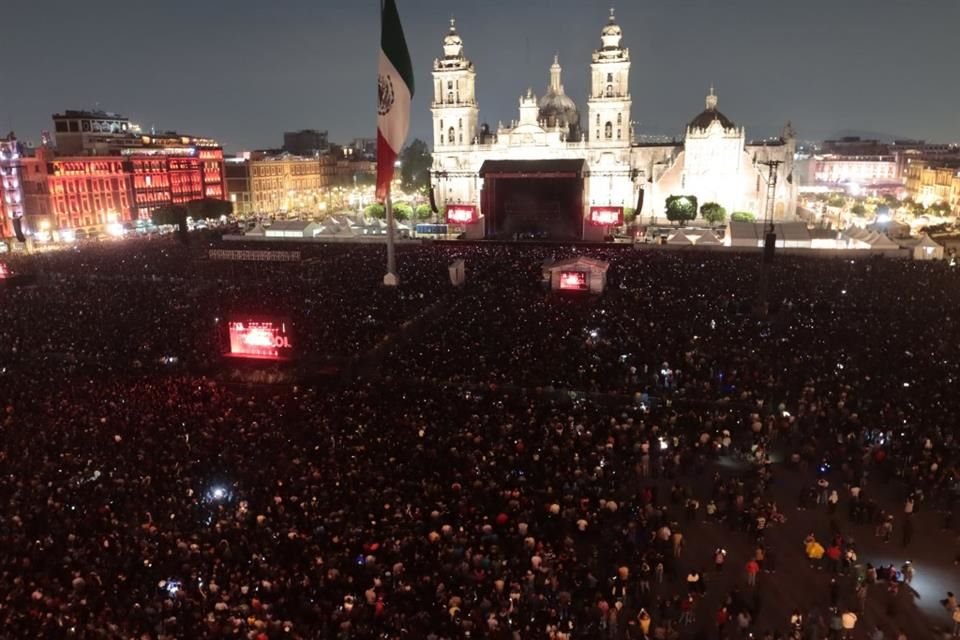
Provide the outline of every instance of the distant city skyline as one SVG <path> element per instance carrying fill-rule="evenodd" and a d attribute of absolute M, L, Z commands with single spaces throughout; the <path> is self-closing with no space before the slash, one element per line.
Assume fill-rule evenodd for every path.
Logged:
<path fill-rule="evenodd" d="M 703 108 L 703 97 L 712 83 L 717 88 L 721 110 L 756 138 L 778 134 L 789 119 L 802 139 L 819 139 L 841 133 L 862 132 L 946 142 L 960 142 L 960 88 L 954 80 L 957 57 L 953 46 L 955 25 L 960 24 L 960 3 L 938 0 L 903 2 L 896 0 L 808 0 L 801 8 L 761 0 L 690 1 L 532 0 L 526 1 L 398 0 L 415 68 L 417 85 L 411 135 L 430 142 L 430 72 L 451 16 L 455 16 L 469 56 L 476 64 L 480 120 L 493 125 L 516 118 L 517 99 L 528 88 L 543 93 L 553 55 L 559 53 L 567 92 L 584 111 L 591 51 L 613 3 L 634 61 L 632 76 L 633 113 L 639 135 L 681 135 L 684 125 Z M 44 4 L 17 3 L 3 9 L 6 49 L 18 62 L 0 69 L 0 129 L 17 131 L 19 138 L 39 142 L 41 131 L 52 129 L 51 114 L 67 109 L 97 108 L 123 113 L 143 127 L 217 137 L 229 151 L 282 146 L 284 131 L 314 128 L 329 131 L 331 142 L 375 135 L 375 93 L 378 29 L 377 1 L 287 0 L 273 5 L 244 0 L 168 1 L 161 12 L 141 12 L 118 0 L 98 0 L 95 6 L 56 0 Z"/>

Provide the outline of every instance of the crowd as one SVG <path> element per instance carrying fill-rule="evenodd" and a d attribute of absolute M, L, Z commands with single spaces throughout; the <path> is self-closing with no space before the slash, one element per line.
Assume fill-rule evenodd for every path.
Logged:
<path fill-rule="evenodd" d="M 608 293 L 598 298 L 551 295 L 540 282 L 541 261 L 568 256 L 573 249 L 472 245 L 422 247 L 402 252 L 399 290 L 378 287 L 383 253 L 376 247 L 312 247 L 301 266 L 208 263 L 201 250 L 157 242 L 92 248 L 26 259 L 15 268 L 38 275 L 33 285 L 0 290 L 0 506 L 0 636 L 21 638 L 392 638 L 461 639 L 823 638 L 916 639 L 954 632 L 952 583 L 925 598 L 943 601 L 932 614 L 914 602 L 925 565 L 956 579 L 954 523 L 958 444 L 952 430 L 960 399 L 949 391 L 960 372 L 955 314 L 960 275 L 944 266 L 884 260 L 820 260 L 781 257 L 770 275 L 770 314 L 753 314 L 759 266 L 754 256 L 643 251 L 588 250 L 611 263 Z M 328 386 L 247 387 L 228 383 L 218 373 L 221 318 L 236 309 L 279 312 L 294 318 L 304 352 L 374 360 L 376 376 Z M 446 280 L 446 264 L 456 256 L 467 260 L 467 285 L 455 290 Z"/>

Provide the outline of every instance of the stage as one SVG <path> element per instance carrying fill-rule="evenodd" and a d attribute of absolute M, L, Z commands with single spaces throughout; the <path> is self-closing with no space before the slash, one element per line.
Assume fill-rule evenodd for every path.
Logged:
<path fill-rule="evenodd" d="M 584 180 L 587 166 L 583 160 L 487 160 L 480 169 L 480 175 L 484 182 L 482 193 L 482 209 L 486 218 L 486 239 L 526 239 L 568 241 L 580 241 L 583 237 L 583 222 Z"/>

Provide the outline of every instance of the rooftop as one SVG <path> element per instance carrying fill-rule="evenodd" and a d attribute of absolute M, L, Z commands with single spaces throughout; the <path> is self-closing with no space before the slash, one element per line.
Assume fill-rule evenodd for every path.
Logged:
<path fill-rule="evenodd" d="M 67 109 L 61 114 L 55 114 L 51 117 L 55 119 L 70 118 L 81 118 L 104 119 L 118 119 L 127 120 L 127 117 L 118 113 L 99 110 L 71 110 Z"/>

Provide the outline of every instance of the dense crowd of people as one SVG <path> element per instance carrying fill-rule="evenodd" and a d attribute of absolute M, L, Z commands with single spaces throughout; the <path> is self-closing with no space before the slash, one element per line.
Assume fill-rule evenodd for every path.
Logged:
<path fill-rule="evenodd" d="M 23 638 L 425 638 L 430 639 L 857 638 L 905 640 L 956 632 L 951 584 L 926 599 L 944 600 L 933 614 L 917 610 L 914 574 L 925 557 L 953 579 L 959 557 L 953 536 L 958 446 L 953 430 L 960 400 L 949 391 L 960 375 L 956 313 L 960 275 L 945 265 L 877 259 L 780 258 L 768 275 L 769 312 L 754 313 L 760 267 L 757 255 L 496 245 L 437 245 L 406 249 L 399 256 L 401 288 L 381 287 L 382 247 L 347 245 L 307 247 L 302 264 L 211 263 L 201 248 L 154 242 L 113 244 L 11 260 L 13 271 L 36 277 L 29 285 L 0 288 L 0 506 L 0 636 Z M 317 385 L 251 386 L 227 382 L 219 322 L 237 311 L 293 317 L 304 369 L 323 356 L 367 361 L 358 377 Z M 542 283 L 542 263 L 578 252 L 610 261 L 608 291 L 601 297 L 551 294 Z M 467 260 L 467 284 L 452 288 L 445 269 L 454 257 Z M 891 559 L 905 548 L 916 563 Z M 948 545 L 918 545 L 935 534 Z"/>

